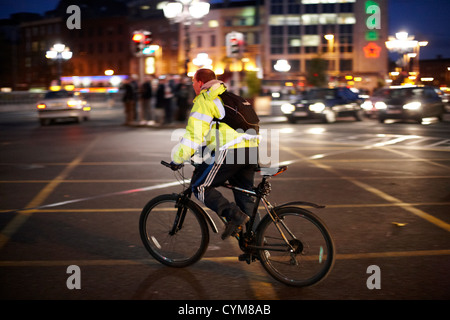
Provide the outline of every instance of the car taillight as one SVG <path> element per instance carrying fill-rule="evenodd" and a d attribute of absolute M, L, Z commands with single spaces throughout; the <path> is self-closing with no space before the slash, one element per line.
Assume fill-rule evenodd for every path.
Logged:
<path fill-rule="evenodd" d="M 46 105 L 41 103 L 42 104 L 38 104 L 37 107 L 39 109 L 45 109 L 46 107 Z"/>

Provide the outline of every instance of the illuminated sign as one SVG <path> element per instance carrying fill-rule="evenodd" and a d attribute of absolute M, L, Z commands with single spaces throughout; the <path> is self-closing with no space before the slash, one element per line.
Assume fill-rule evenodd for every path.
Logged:
<path fill-rule="evenodd" d="M 376 2 L 372 1 L 366 1 L 366 14 L 370 14 L 366 21 L 366 25 L 368 29 L 380 29 L 381 27 L 381 14 L 379 5 Z"/>
<path fill-rule="evenodd" d="M 365 39 L 370 42 L 363 48 L 364 52 L 366 58 L 378 58 L 382 49 L 374 41 L 379 40 L 379 34 L 377 29 L 381 29 L 381 12 L 379 4 L 376 1 L 369 0 L 365 2 L 365 12 L 368 16 L 366 20 L 366 25 L 367 29 L 365 35 Z"/>
<path fill-rule="evenodd" d="M 376 42 L 369 42 L 363 49 L 366 57 L 369 58 L 378 58 L 380 55 L 381 49 L 382 48 L 375 43 Z"/>

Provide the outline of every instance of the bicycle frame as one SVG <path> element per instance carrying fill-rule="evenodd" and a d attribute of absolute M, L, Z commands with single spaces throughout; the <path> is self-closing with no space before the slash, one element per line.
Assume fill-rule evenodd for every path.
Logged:
<path fill-rule="evenodd" d="M 242 233 L 243 237 L 236 236 L 243 251 L 263 249 L 273 251 L 288 251 L 292 253 L 296 251 L 292 244 L 292 240 L 289 241 L 280 226 L 280 224 L 293 240 L 297 239 L 284 223 L 276 214 L 276 209 L 286 206 L 293 205 L 304 205 L 319 208 L 325 207 L 313 203 L 298 201 L 286 203 L 276 207 L 272 206 L 266 197 L 271 191 L 271 185 L 267 180 L 271 177 L 280 174 L 286 170 L 287 166 L 279 167 L 277 172 L 272 175 L 264 175 L 261 181 L 254 190 L 249 190 L 234 186 L 228 183 L 223 184 L 222 187 L 235 191 L 256 197 L 252 213 L 245 233 Z M 270 217 L 287 246 L 282 249 L 273 247 L 261 246 L 256 246 L 251 243 L 254 237 L 253 228 L 258 211 L 259 205 L 262 201 L 265 210 Z M 185 205 L 185 201 L 191 201 L 194 205 L 198 206 L 204 217 L 212 228 L 213 232 L 218 233 L 218 230 L 213 220 L 207 212 L 190 199 L 192 195 L 192 191 L 191 182 L 184 191 L 179 194 L 179 200 L 176 205 L 177 209 L 177 214 L 170 234 L 173 235 L 182 228 L 187 209 Z M 166 162 L 162 161 L 161 163 L 166 166 L 171 166 Z"/>

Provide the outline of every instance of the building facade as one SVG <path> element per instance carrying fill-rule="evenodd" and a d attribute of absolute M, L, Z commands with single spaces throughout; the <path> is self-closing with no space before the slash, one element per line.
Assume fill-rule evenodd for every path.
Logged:
<path fill-rule="evenodd" d="M 305 84 L 305 77 L 312 59 L 319 57 L 327 61 L 330 85 L 340 84 L 351 81 L 351 85 L 371 89 L 377 86 L 378 81 L 384 79 L 387 73 L 388 61 L 388 55 L 384 43 L 387 39 L 388 28 L 387 21 L 387 1 L 345 0 L 266 0 L 265 4 L 266 12 L 266 24 L 264 30 L 264 36 L 267 40 L 265 48 L 264 75 L 266 79 L 279 79 L 283 77 L 300 80 L 300 84 Z M 286 59 L 291 67 L 287 75 L 282 75 L 274 69 L 275 62 L 281 59 Z"/>
<path fill-rule="evenodd" d="M 386 77 L 388 64 L 388 53 L 384 43 L 387 39 L 387 0 L 296 0 L 216 1 L 212 2 L 209 14 L 201 19 L 192 21 L 188 26 L 183 23 L 174 24 L 164 17 L 161 2 L 156 0 L 140 1 L 110 1 L 105 5 L 95 7 L 95 2 L 81 6 L 81 29 L 69 29 L 66 25 L 67 15 L 62 1 L 56 10 L 42 19 L 21 24 L 18 60 L 18 78 L 23 87 L 48 86 L 57 73 L 57 63 L 45 58 L 45 52 L 56 42 L 61 42 L 70 47 L 74 57 L 63 64 L 62 72 L 64 76 L 103 76 L 106 70 L 112 70 L 117 75 L 139 74 L 140 63 L 135 54 L 135 48 L 131 38 L 134 30 L 146 30 L 152 32 L 153 42 L 160 49 L 145 58 L 145 65 L 152 63 L 151 67 L 145 69 L 145 73 L 157 76 L 167 74 L 184 74 L 186 61 L 188 59 L 188 72 L 192 72 L 202 65 L 197 58 L 202 54 L 211 60 L 211 67 L 225 79 L 230 78 L 235 70 L 243 80 L 246 72 L 255 71 L 261 80 L 278 82 L 288 80 L 301 88 L 308 86 L 306 79 L 312 60 L 318 58 L 326 61 L 328 85 L 344 84 L 372 90 Z M 226 35 L 231 32 L 240 32 L 244 38 L 244 44 L 238 56 L 230 57 L 227 53 Z M 279 60 L 286 60 L 291 69 L 284 72 L 277 71 L 274 67 Z"/>
<path fill-rule="evenodd" d="M 267 0 L 263 1 L 243 1 L 213 6 L 209 14 L 203 20 L 188 28 L 191 44 L 191 60 L 199 53 L 207 53 L 213 62 L 212 66 L 218 73 L 237 70 L 254 71 L 269 84 L 287 80 L 301 87 L 307 86 L 306 76 L 312 59 L 318 58 L 326 60 L 327 67 L 328 85 L 349 85 L 370 90 L 382 84 L 388 72 L 388 52 L 385 45 L 388 35 L 387 0 Z M 240 32 L 244 35 L 245 47 L 238 62 L 226 56 L 226 34 L 233 31 Z M 282 73 L 274 67 L 279 60 L 287 60 L 290 70 Z M 180 26 L 180 59 L 184 54 L 183 41 L 185 29 Z M 194 69 L 195 65 L 191 63 L 190 70 Z"/>

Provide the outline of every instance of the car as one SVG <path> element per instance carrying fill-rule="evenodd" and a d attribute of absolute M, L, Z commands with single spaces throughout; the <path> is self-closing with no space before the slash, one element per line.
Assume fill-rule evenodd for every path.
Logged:
<path fill-rule="evenodd" d="M 65 119 L 73 119 L 78 122 L 89 119 L 91 107 L 89 105 L 87 101 L 82 98 L 79 92 L 68 91 L 64 90 L 57 91 L 50 91 L 46 93 L 42 99 L 38 101 L 36 106 L 38 113 L 39 120 L 42 126 L 50 123 L 54 120 Z"/>
<path fill-rule="evenodd" d="M 387 93 L 385 92 L 390 89 L 388 88 L 379 88 L 374 90 L 373 94 L 366 99 L 365 100 L 362 104 L 361 106 L 363 110 L 365 116 L 372 119 L 378 119 L 378 103 L 382 102 Z"/>
<path fill-rule="evenodd" d="M 281 106 L 281 110 L 287 118 L 289 122 L 294 123 L 300 119 L 319 119 L 326 123 L 331 123 L 335 122 L 337 117 L 348 116 L 353 116 L 356 120 L 361 121 L 363 116 L 363 112 L 361 106 L 363 100 L 357 93 L 346 87 L 337 87 L 335 88 L 314 88 L 307 91 L 296 101 L 292 103 L 286 103 Z"/>
<path fill-rule="evenodd" d="M 379 123 L 382 123 L 388 119 L 413 120 L 422 124 L 422 118 L 437 117 L 441 122 L 445 111 L 445 104 L 438 94 L 438 90 L 432 87 L 426 86 L 401 86 L 399 87 L 393 87 L 382 91 L 383 93 L 382 99 L 377 102 L 375 106 L 377 110 Z"/>

